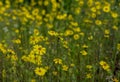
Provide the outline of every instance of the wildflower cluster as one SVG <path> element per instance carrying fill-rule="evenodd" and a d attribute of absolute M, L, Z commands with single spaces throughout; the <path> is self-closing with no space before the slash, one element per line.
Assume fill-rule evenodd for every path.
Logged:
<path fill-rule="evenodd" d="M 120 2 L 119 0 L 60 0 L 0 0 L 0 29 L 1 27 L 0 34 L 0 82 L 8 82 L 6 81 L 15 82 L 22 82 L 20 81 L 29 82 L 66 82 L 64 81 L 73 82 L 77 82 L 81 81 L 86 82 L 95 82 L 99 81 L 102 82 L 106 82 L 106 76 L 111 76 L 116 77 L 111 80 L 117 82 L 120 80 L 119 68 L 120 66 L 120 34 Z"/>

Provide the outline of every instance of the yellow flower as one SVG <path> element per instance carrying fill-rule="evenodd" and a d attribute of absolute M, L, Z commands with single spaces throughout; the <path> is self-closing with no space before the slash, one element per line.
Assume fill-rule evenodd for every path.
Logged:
<path fill-rule="evenodd" d="M 104 37 L 105 37 L 109 38 L 110 30 L 109 29 L 105 29 L 104 33 Z"/>
<path fill-rule="evenodd" d="M 91 16 L 92 18 L 96 18 L 96 13 L 92 13 Z"/>
<path fill-rule="evenodd" d="M 83 48 L 87 48 L 89 47 L 85 44 L 81 47 Z"/>
<path fill-rule="evenodd" d="M 19 30 L 17 29 L 16 28 L 15 33 L 19 33 Z"/>
<path fill-rule="evenodd" d="M 30 36 L 30 44 L 35 44 L 39 42 L 39 37 L 37 36 Z"/>
<path fill-rule="evenodd" d="M 88 38 L 88 40 L 93 40 L 93 36 L 91 34 Z"/>
<path fill-rule="evenodd" d="M 71 22 L 71 25 L 77 27 L 78 25 L 78 23 L 76 22 Z"/>
<path fill-rule="evenodd" d="M 36 45 L 34 46 L 33 47 L 33 51 L 37 54 L 42 55 L 46 53 L 46 48 L 45 48 L 40 45 Z"/>
<path fill-rule="evenodd" d="M 67 16 L 67 14 L 65 13 L 61 15 L 57 15 L 57 19 L 61 20 L 65 20 Z"/>
<path fill-rule="evenodd" d="M 34 35 L 39 35 L 39 30 L 38 29 L 34 29 Z"/>
<path fill-rule="evenodd" d="M 51 72 L 54 74 L 52 75 L 56 75 L 55 76 L 59 73 L 55 71 Z"/>
<path fill-rule="evenodd" d="M 34 70 L 36 74 L 40 76 L 44 76 L 47 71 L 47 70 L 42 67 L 38 68 L 40 67 L 38 67 Z"/>
<path fill-rule="evenodd" d="M 91 65 L 87 65 L 86 68 L 91 69 L 93 67 Z"/>
<path fill-rule="evenodd" d="M 13 61 L 17 61 L 18 59 L 17 55 L 11 55 L 11 60 Z"/>
<path fill-rule="evenodd" d="M 44 3 L 45 6 L 48 6 L 49 4 L 48 0 L 45 0 Z"/>
<path fill-rule="evenodd" d="M 48 30 L 48 34 L 52 36 L 58 36 L 58 33 L 54 31 L 50 30 L 49 32 Z"/>
<path fill-rule="evenodd" d="M 12 81 L 15 82 L 19 82 L 16 80 Z"/>
<path fill-rule="evenodd" d="M 32 14 L 33 15 L 35 16 L 38 15 L 39 11 L 39 9 L 37 8 L 35 9 L 33 9 Z"/>
<path fill-rule="evenodd" d="M 115 82 L 119 82 L 119 80 L 117 78 L 113 78 L 112 81 Z"/>
<path fill-rule="evenodd" d="M 92 79 L 92 76 L 89 72 L 87 75 L 86 73 L 86 78 L 90 79 L 91 77 Z"/>
<path fill-rule="evenodd" d="M 19 3 L 23 3 L 25 1 L 23 0 L 18 0 Z"/>
<path fill-rule="evenodd" d="M 97 25 L 101 25 L 102 24 L 101 20 L 96 20 L 95 23 Z"/>
<path fill-rule="evenodd" d="M 104 70 L 109 71 L 110 71 L 110 66 L 104 61 L 100 61 L 100 64 Z"/>
<path fill-rule="evenodd" d="M 80 32 L 81 31 L 80 27 L 77 27 L 72 29 L 76 32 Z"/>
<path fill-rule="evenodd" d="M 81 10 L 82 9 L 78 7 L 78 8 L 75 9 L 75 14 L 78 14 L 76 15 L 80 14 Z"/>
<path fill-rule="evenodd" d="M 64 34 L 66 36 L 68 36 L 73 35 L 73 31 L 71 30 L 66 30 Z"/>
<path fill-rule="evenodd" d="M 78 40 L 79 39 L 79 35 L 77 34 L 76 34 L 73 36 L 75 40 Z"/>
<path fill-rule="evenodd" d="M 15 39 L 17 40 L 13 40 L 12 39 L 13 43 L 20 44 L 21 42 L 21 40 L 19 39 Z"/>
<path fill-rule="evenodd" d="M 83 0 L 78 0 L 79 2 L 77 3 L 81 6 L 83 6 L 84 2 Z"/>
<path fill-rule="evenodd" d="M 4 68 L 2 71 L 2 77 L 5 78 L 6 76 L 6 70 Z"/>
<path fill-rule="evenodd" d="M 3 6 L 3 4 L 1 0 L 0 2 L 0 6 Z"/>
<path fill-rule="evenodd" d="M 35 52 L 31 51 L 27 58 L 29 62 L 39 65 L 41 65 L 42 60 L 41 62 L 41 56 L 39 55 L 34 55 L 34 53 Z"/>
<path fill-rule="evenodd" d="M 63 69 L 61 70 L 68 71 L 68 66 L 64 65 L 62 67 Z"/>
<path fill-rule="evenodd" d="M 72 63 L 72 64 L 69 65 L 72 67 L 74 67 L 76 65 Z"/>
<path fill-rule="evenodd" d="M 114 18 L 117 18 L 118 16 L 118 14 L 114 12 L 111 12 L 111 16 Z"/>
<path fill-rule="evenodd" d="M 104 33 L 106 34 L 110 34 L 110 30 L 109 29 L 105 29 Z"/>
<path fill-rule="evenodd" d="M 110 6 L 109 5 L 105 5 L 103 8 L 103 11 L 107 13 L 110 12 Z"/>
<path fill-rule="evenodd" d="M 6 54 L 5 53 L 7 52 L 3 44 L 1 42 L 0 45 L 0 51 L 2 51 L 2 53 Z"/>
<path fill-rule="evenodd" d="M 46 25 L 49 29 L 53 28 L 53 24 L 51 24 L 47 23 Z"/>
<path fill-rule="evenodd" d="M 9 55 L 15 55 L 15 53 L 12 49 L 8 49 L 7 52 Z"/>
<path fill-rule="evenodd" d="M 23 55 L 21 59 L 26 62 L 29 60 L 27 56 Z"/>
<path fill-rule="evenodd" d="M 68 46 L 68 42 L 66 41 L 62 41 L 63 45 L 63 47 L 68 48 L 70 48 Z"/>
<path fill-rule="evenodd" d="M 44 1 L 38 1 L 38 5 L 40 5 L 41 6 L 43 2 Z"/>
<path fill-rule="evenodd" d="M 92 12 L 96 12 L 97 11 L 95 7 L 92 7 L 91 10 Z"/>
<path fill-rule="evenodd" d="M 82 36 L 86 35 L 83 33 L 85 32 L 83 32 L 78 33 Z"/>
<path fill-rule="evenodd" d="M 99 9 L 97 10 L 101 9 L 101 2 L 97 1 L 95 2 L 96 8 L 97 9 Z"/>
<path fill-rule="evenodd" d="M 88 0 L 87 3 L 87 4 L 89 7 L 93 6 L 93 0 Z"/>
<path fill-rule="evenodd" d="M 56 64 L 62 64 L 62 60 L 58 58 L 56 58 L 53 60 L 55 63 Z"/>
<path fill-rule="evenodd" d="M 118 43 L 117 46 L 117 50 L 120 51 L 120 43 Z"/>
<path fill-rule="evenodd" d="M 117 31 L 118 29 L 118 27 L 114 25 L 112 28 Z"/>
<path fill-rule="evenodd" d="M 44 10 L 41 11 L 42 15 L 45 15 L 46 11 L 47 10 L 42 9 Z"/>
<path fill-rule="evenodd" d="M 68 19 L 71 20 L 73 20 L 73 16 L 70 14 L 69 16 L 68 14 Z"/>
<path fill-rule="evenodd" d="M 32 79 L 31 82 L 36 82 L 36 80 L 34 79 Z"/>
<path fill-rule="evenodd" d="M 84 50 L 83 50 L 79 52 L 81 53 L 81 54 L 85 56 L 85 55 L 89 54 Z"/>

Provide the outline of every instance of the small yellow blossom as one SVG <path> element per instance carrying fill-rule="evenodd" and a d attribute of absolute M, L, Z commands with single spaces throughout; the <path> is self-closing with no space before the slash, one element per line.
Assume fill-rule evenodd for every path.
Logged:
<path fill-rule="evenodd" d="M 17 33 L 19 33 L 19 30 L 17 29 L 14 31 Z"/>
<path fill-rule="evenodd" d="M 120 43 L 118 43 L 117 46 L 117 50 L 120 51 Z"/>
<path fill-rule="evenodd" d="M 97 25 L 101 25 L 102 23 L 102 21 L 100 20 L 96 20 L 95 23 Z"/>
<path fill-rule="evenodd" d="M 88 40 L 93 40 L 93 36 L 91 34 L 88 38 Z"/>
<path fill-rule="evenodd" d="M 50 30 L 49 32 L 48 30 L 48 34 L 52 36 L 58 36 L 58 33 L 54 31 Z"/>
<path fill-rule="evenodd" d="M 73 36 L 75 40 L 78 40 L 79 39 L 79 35 L 77 34 L 76 34 Z"/>
<path fill-rule="evenodd" d="M 13 40 L 13 43 L 20 44 L 21 42 L 21 40 L 19 39 L 15 39 L 17 40 Z"/>
<path fill-rule="evenodd" d="M 107 13 L 111 11 L 109 10 L 111 10 L 109 5 L 105 5 L 104 7 L 103 5 L 103 11 Z"/>
<path fill-rule="evenodd" d="M 109 71 L 110 71 L 110 66 L 104 61 L 100 61 L 100 64 L 104 70 Z"/>
<path fill-rule="evenodd" d="M 62 64 L 62 60 L 60 58 L 56 58 L 53 60 L 55 63 L 56 64 Z"/>
<path fill-rule="evenodd" d="M 37 82 L 35 81 L 37 80 L 33 79 L 29 82 Z"/>
<path fill-rule="evenodd" d="M 72 29 L 76 32 L 80 32 L 81 31 L 80 27 L 77 27 Z"/>
<path fill-rule="evenodd" d="M 23 3 L 24 0 L 18 0 L 19 3 Z"/>
<path fill-rule="evenodd" d="M 68 71 L 68 66 L 67 65 L 63 65 L 62 67 L 63 69 L 61 70 Z"/>
<path fill-rule="evenodd" d="M 91 65 L 87 65 L 86 68 L 91 69 L 93 67 Z"/>
<path fill-rule="evenodd" d="M 71 30 L 66 30 L 64 34 L 66 36 L 74 35 L 72 34 L 75 33 Z"/>
<path fill-rule="evenodd" d="M 77 27 L 78 25 L 78 23 L 76 22 L 71 22 L 71 25 Z"/>
<path fill-rule="evenodd" d="M 88 54 L 87 51 L 83 50 L 79 52 L 81 53 L 81 54 L 85 56 Z"/>
<path fill-rule="evenodd" d="M 110 30 L 109 29 L 105 29 L 104 33 L 107 35 L 108 34 L 110 34 Z"/>
<path fill-rule="evenodd" d="M 5 47 L 1 42 L 0 45 L 0 51 L 5 54 L 7 51 L 5 48 Z"/>
<path fill-rule="evenodd" d="M 115 24 L 112 28 L 117 31 L 118 29 L 118 28 Z"/>
<path fill-rule="evenodd" d="M 33 51 L 37 54 L 42 55 L 46 53 L 46 48 L 45 48 L 40 45 L 36 45 L 34 46 L 33 47 Z"/>
<path fill-rule="evenodd" d="M 24 61 L 27 62 L 29 60 L 27 56 L 24 55 L 20 58 Z"/>
<path fill-rule="evenodd" d="M 45 6 L 48 6 L 49 4 L 48 0 L 45 0 L 44 3 Z"/>
<path fill-rule="evenodd" d="M 38 29 L 34 29 L 34 35 L 39 35 L 39 30 Z"/>
<path fill-rule="evenodd" d="M 35 44 L 39 42 L 39 37 L 37 36 L 30 36 L 30 44 Z"/>
<path fill-rule="evenodd" d="M 92 7 L 91 10 L 92 12 L 96 12 L 97 11 L 95 7 Z"/>
<path fill-rule="evenodd" d="M 115 82 L 119 82 L 119 80 L 117 78 L 113 78 L 112 81 Z"/>
<path fill-rule="evenodd" d="M 52 75 L 56 75 L 55 76 L 59 73 L 55 71 L 51 72 L 54 74 Z"/>
<path fill-rule="evenodd" d="M 86 78 L 88 79 L 92 78 L 92 74 L 88 73 L 87 75 L 86 73 Z"/>
<path fill-rule="evenodd" d="M 74 67 L 76 65 L 72 63 L 72 64 L 69 65 L 72 67 Z"/>
<path fill-rule="evenodd" d="M 40 68 L 38 67 L 34 70 L 36 74 L 40 76 L 44 76 L 47 71 L 45 68 L 41 67 Z"/>
<path fill-rule="evenodd" d="M 81 47 L 83 48 L 87 48 L 89 47 L 85 44 Z"/>
<path fill-rule="evenodd" d="M 118 14 L 114 12 L 111 12 L 111 16 L 114 18 L 117 18 L 118 16 Z"/>
<path fill-rule="evenodd" d="M 5 78 L 6 76 L 6 70 L 4 68 L 2 71 L 2 77 Z"/>
<path fill-rule="evenodd" d="M 104 37 L 105 37 L 109 38 L 110 30 L 109 29 L 105 29 L 104 33 Z"/>

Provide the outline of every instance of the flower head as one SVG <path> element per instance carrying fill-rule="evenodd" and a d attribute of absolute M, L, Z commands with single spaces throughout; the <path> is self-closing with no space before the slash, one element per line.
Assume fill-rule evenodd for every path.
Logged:
<path fill-rule="evenodd" d="M 40 76 L 44 76 L 47 71 L 45 68 L 41 67 L 40 68 L 38 67 L 34 70 L 36 74 Z"/>
<path fill-rule="evenodd" d="M 107 71 L 111 70 L 110 69 L 110 66 L 104 61 L 100 61 L 100 64 L 103 69 Z"/>

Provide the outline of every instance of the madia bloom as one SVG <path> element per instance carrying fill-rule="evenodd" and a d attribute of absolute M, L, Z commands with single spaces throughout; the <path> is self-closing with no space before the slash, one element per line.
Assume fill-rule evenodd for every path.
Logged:
<path fill-rule="evenodd" d="M 33 51 L 37 54 L 42 55 L 46 53 L 46 48 L 45 48 L 40 45 L 35 45 Z"/>
<path fill-rule="evenodd" d="M 47 71 L 45 68 L 41 67 L 40 68 L 38 67 L 34 70 L 36 74 L 40 76 L 44 76 Z"/>
<path fill-rule="evenodd" d="M 110 12 L 110 6 L 108 5 L 103 7 L 103 11 L 107 13 Z"/>
<path fill-rule="evenodd" d="M 110 69 L 110 66 L 104 61 L 100 61 L 100 64 L 103 69 L 107 71 L 111 70 Z"/>

